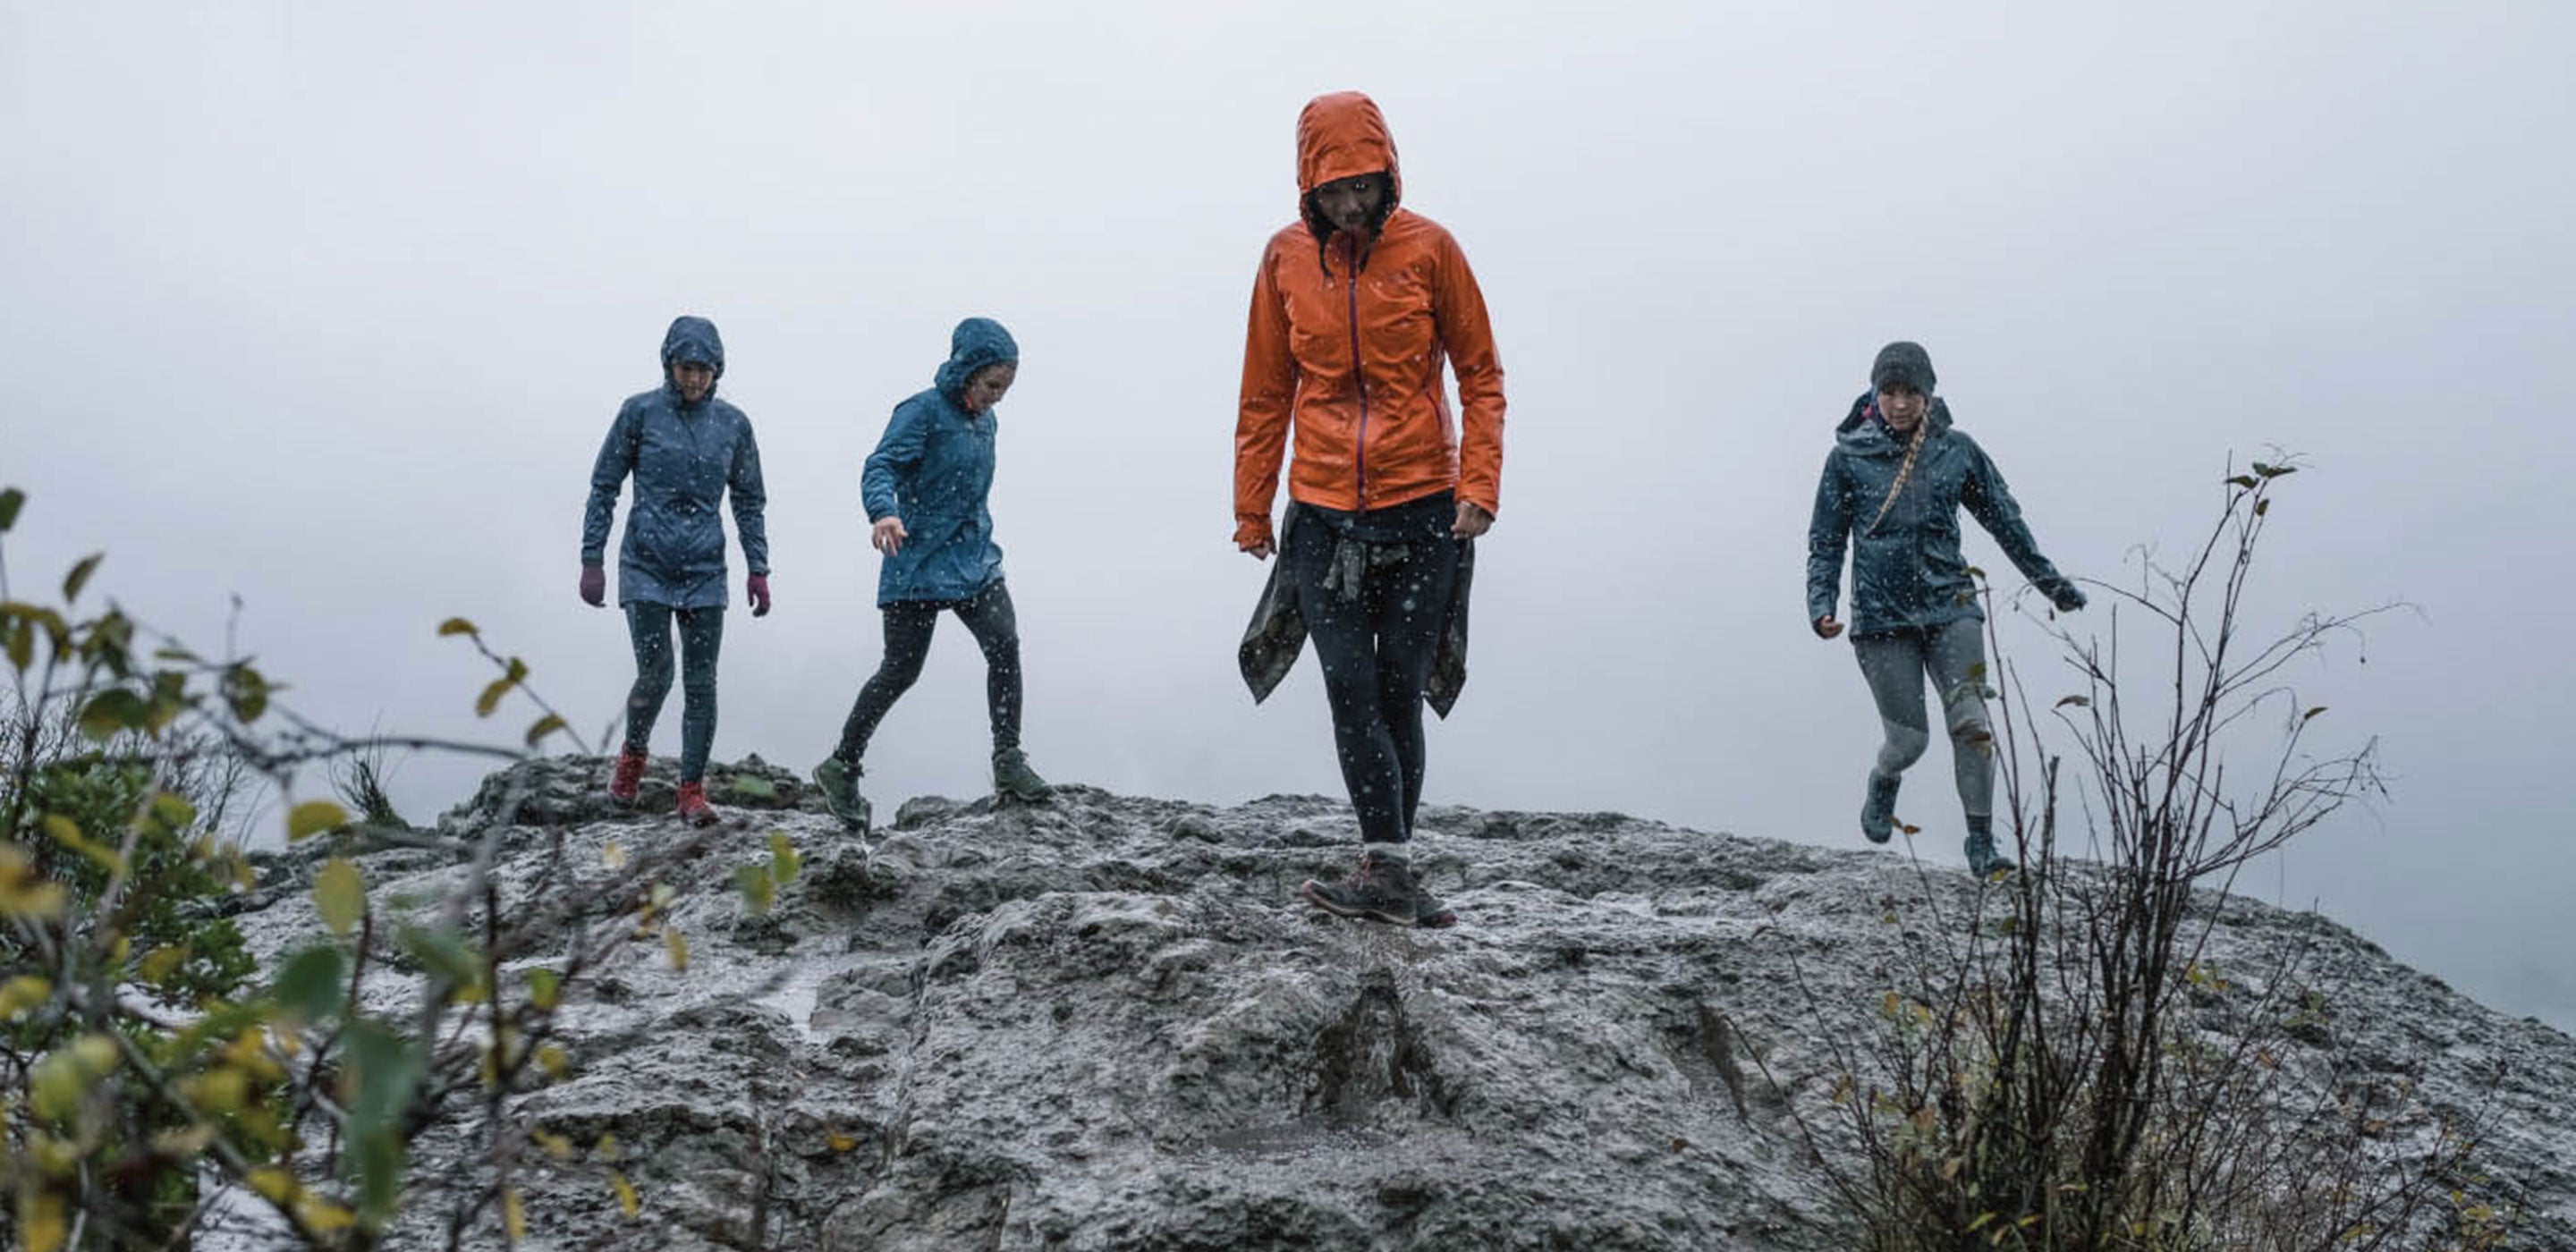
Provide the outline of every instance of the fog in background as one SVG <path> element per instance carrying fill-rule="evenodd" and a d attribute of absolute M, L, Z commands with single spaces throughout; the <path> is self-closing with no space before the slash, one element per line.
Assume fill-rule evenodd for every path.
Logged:
<path fill-rule="evenodd" d="M 586 473 L 621 398 L 658 382 L 657 343 L 677 312 L 714 318 L 730 352 L 721 392 L 753 417 L 766 464 L 777 611 L 728 614 L 717 759 L 820 760 L 881 647 L 857 472 L 893 404 L 926 384 L 960 316 L 999 317 L 1024 346 L 992 503 L 1024 634 L 1031 758 L 1053 779 L 1216 803 L 1341 788 L 1313 663 L 1255 710 L 1232 652 L 1266 569 L 1231 548 L 1230 460 L 1245 305 L 1262 241 L 1293 215 L 1293 118 L 1312 94 L 1359 87 L 1381 102 L 1403 153 L 1407 201 L 1459 237 L 1489 298 L 1511 399 L 1501 517 L 1477 564 L 1473 677 L 1453 720 L 1433 728 L 1428 799 L 1495 809 L 1620 810 L 1706 829 L 1849 848 L 1877 724 L 1846 642 L 1819 643 L 1803 623 L 1804 531 L 1818 467 L 1881 342 L 1924 341 L 1957 417 L 2004 469 L 2046 553 L 2074 576 L 2133 581 L 2137 545 L 2182 548 L 2214 517 L 2228 460 L 2297 449 L 2311 468 L 2281 484 L 2253 624 L 2405 600 L 2354 645 L 2291 669 L 2321 748 L 2379 738 L 2394 784 L 2239 883 L 2260 897 L 2323 909 L 2488 1003 L 2576 1028 L 2576 966 L 2563 921 L 2576 860 L 2567 784 L 2570 346 L 2574 9 L 2554 3 L 2085 6 L 1382 4 L 463 5 L 393 14 L 318 3 L 69 6 L 0 0 L 1 478 L 32 497 L 6 552 L 21 597 L 103 548 L 95 590 L 205 649 L 220 648 L 238 594 L 237 640 L 326 723 L 514 743 L 536 710 L 473 718 L 488 668 L 435 623 L 466 615 L 592 737 L 616 714 L 633 669 L 621 619 L 574 597 Z M 988 787 L 979 655 L 952 619 L 866 763 L 879 803 Z M 1946 745 L 1936 743 L 1901 805 L 1928 856 L 1958 861 Z M 462 799 L 487 762 L 404 760 L 393 793 L 415 821 Z M 2034 624 L 2004 627 L 2041 699 L 2062 685 Z M 2008 572 L 1990 539 L 1971 533 L 1969 559 Z M 677 752 L 676 690 L 655 747 Z"/>

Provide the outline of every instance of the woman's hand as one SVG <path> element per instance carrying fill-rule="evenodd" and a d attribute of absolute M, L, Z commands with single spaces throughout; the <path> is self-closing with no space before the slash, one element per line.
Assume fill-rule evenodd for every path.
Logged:
<path fill-rule="evenodd" d="M 908 532 L 899 517 L 890 515 L 875 522 L 871 530 L 871 545 L 880 552 L 889 555 L 897 554 L 908 537 Z"/>
<path fill-rule="evenodd" d="M 578 590 L 581 600 L 595 607 L 604 606 L 605 596 L 604 566 L 597 564 L 585 564 L 582 568 L 579 580 Z"/>
<path fill-rule="evenodd" d="M 1493 515 L 1474 503 L 1462 500 L 1458 502 L 1456 517 L 1451 532 L 1454 538 L 1473 539 L 1489 531 L 1493 523 Z"/>
<path fill-rule="evenodd" d="M 1829 640 L 1843 633 L 1844 627 L 1833 615 L 1829 614 L 1815 620 L 1811 627 L 1819 638 Z"/>

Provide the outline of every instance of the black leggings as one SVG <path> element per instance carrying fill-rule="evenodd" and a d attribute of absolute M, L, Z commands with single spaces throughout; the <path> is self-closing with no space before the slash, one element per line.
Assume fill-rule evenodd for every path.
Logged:
<path fill-rule="evenodd" d="M 716 668 L 722 641 L 723 607 L 678 608 L 635 600 L 624 605 L 637 664 L 637 677 L 628 699 L 625 744 L 632 751 L 643 753 L 673 681 L 671 623 L 678 618 L 681 656 L 680 672 L 684 695 L 680 778 L 684 781 L 700 781 L 708 759 L 717 717 Z"/>
<path fill-rule="evenodd" d="M 884 649 L 880 667 L 862 688 L 846 721 L 835 757 L 855 766 L 862 759 L 870 737 L 893 704 L 919 678 L 940 613 L 953 610 L 975 638 L 987 661 L 987 693 L 995 752 L 1019 746 L 1023 693 L 1015 610 L 1005 584 L 1000 581 L 969 600 L 900 602 L 883 607 Z"/>
<path fill-rule="evenodd" d="M 1299 608 L 1324 674 L 1341 769 L 1365 843 L 1402 843 L 1409 839 L 1425 774 L 1424 699 L 1436 647 L 1445 630 L 1459 559 L 1460 543 L 1448 534 L 1455 507 L 1445 496 L 1334 520 L 1311 510 L 1290 527 L 1282 557 L 1297 590 Z"/>

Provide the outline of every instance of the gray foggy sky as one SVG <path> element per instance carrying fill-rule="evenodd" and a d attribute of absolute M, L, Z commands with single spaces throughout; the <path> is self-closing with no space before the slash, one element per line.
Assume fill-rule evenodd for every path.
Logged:
<path fill-rule="evenodd" d="M 766 461 L 777 612 L 728 615 L 717 758 L 820 759 L 880 646 L 856 471 L 894 403 L 925 385 L 959 316 L 997 316 L 1023 344 L 993 505 L 1024 632 L 1032 759 L 1054 778 L 1223 803 L 1277 791 L 1340 793 L 1312 663 L 1257 711 L 1233 673 L 1232 650 L 1266 569 L 1230 548 L 1230 448 L 1247 294 L 1262 240 L 1293 214 L 1293 117 L 1311 94 L 1356 86 L 1379 99 L 1403 151 L 1408 202 L 1459 237 L 1491 303 L 1511 403 L 1500 523 L 1478 561 L 1473 678 L 1454 722 L 1434 727 L 1429 798 L 1490 808 L 1615 809 L 1706 828 L 1848 848 L 1876 722 L 1847 647 L 1803 627 L 1803 533 L 1817 469 L 1879 343 L 1923 340 L 1959 419 L 2005 470 L 2045 551 L 2072 575 L 2122 579 L 2135 545 L 2196 538 L 2227 458 L 2296 448 L 2314 468 L 2283 485 L 2256 624 L 2403 598 L 2419 607 L 2293 674 L 2329 748 L 2380 737 L 2393 798 L 2342 817 L 2243 885 L 2335 916 L 2491 1004 L 2576 1027 L 2576 967 L 2560 919 L 2576 867 L 2565 775 L 2568 436 L 2557 373 L 2576 328 L 2567 74 L 2576 10 L 2556 3 L 2053 5 L 472 5 L 393 13 L 314 3 L 70 6 L 0 0 L 0 325 L 14 393 L 0 420 L 0 477 L 33 497 L 9 549 L 11 578 L 41 586 L 85 551 L 109 551 L 96 586 L 155 623 L 215 647 L 238 592 L 241 638 L 324 721 L 512 741 L 534 712 L 475 723 L 480 663 L 432 625 L 471 616 L 588 730 L 614 715 L 632 670 L 621 620 L 573 595 L 586 470 L 620 399 L 655 384 L 662 327 L 683 310 L 716 320 Z M 879 801 L 985 787 L 979 657 L 953 622 L 867 763 Z M 1907 793 L 1930 850 L 1955 862 L 1958 824 L 1939 744 Z M 482 764 L 412 760 L 395 791 L 415 819 L 462 798 Z M 2010 623 L 2006 645 L 2041 671 L 2036 632 Z M 676 693 L 656 745 L 677 750 Z M 1981 532 L 1970 559 L 2007 568 Z"/>

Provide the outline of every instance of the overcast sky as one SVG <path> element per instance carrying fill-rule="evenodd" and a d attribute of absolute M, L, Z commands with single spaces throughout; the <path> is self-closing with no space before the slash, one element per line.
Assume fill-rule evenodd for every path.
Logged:
<path fill-rule="evenodd" d="M 1804 523 L 1831 432 L 1885 340 L 1924 341 L 1958 418 L 2004 469 L 2046 553 L 2072 575 L 2132 578 L 2135 548 L 2196 537 L 2229 458 L 2298 449 L 2313 468 L 2283 485 L 2254 624 L 2402 599 L 2418 606 L 2293 674 L 2326 748 L 2380 738 L 2394 787 L 2246 880 L 2259 895 L 2325 910 L 2490 1004 L 2576 1028 L 2576 958 L 2563 921 L 2576 864 L 2569 758 L 2567 357 L 2575 336 L 2573 8 L 2559 3 L 2035 5 L 937 3 L 845 5 L 0 4 L 0 340 L 9 355 L 0 476 L 32 496 L 7 552 L 21 595 L 92 549 L 110 553 L 94 586 L 210 648 L 240 595 L 240 639 L 324 721 L 513 742 L 534 712 L 475 722 L 480 663 L 433 625 L 467 615 L 587 729 L 613 718 L 633 669 L 621 620 L 574 597 L 586 471 L 621 398 L 656 385 L 662 328 L 680 311 L 714 318 L 765 455 L 777 612 L 728 615 L 717 753 L 807 767 L 824 754 L 881 645 L 856 474 L 893 404 L 926 384 L 960 316 L 999 317 L 1024 346 L 992 503 L 1024 632 L 1031 757 L 1051 778 L 1212 802 L 1340 788 L 1313 664 L 1255 710 L 1231 659 L 1265 569 L 1230 547 L 1230 449 L 1247 294 L 1262 241 L 1294 212 L 1293 118 L 1312 94 L 1359 87 L 1381 102 L 1402 150 L 1408 204 L 1453 229 L 1488 295 L 1511 399 L 1501 515 L 1477 568 L 1473 678 L 1452 722 L 1433 729 L 1429 799 L 1499 809 L 1625 810 L 1696 827 L 1848 848 L 1877 726 L 1849 649 L 1803 626 Z M 979 656 L 952 620 L 867 762 L 879 802 L 986 788 Z M 1937 743 L 1903 805 L 1934 855 L 1956 862 L 1957 816 Z M 407 761 L 395 797 L 418 820 L 464 798 L 481 763 Z M 2038 673 L 2043 641 L 2013 622 L 2006 644 Z M 677 752 L 676 692 L 655 746 Z M 1970 559 L 2008 568 L 1981 532 Z"/>

